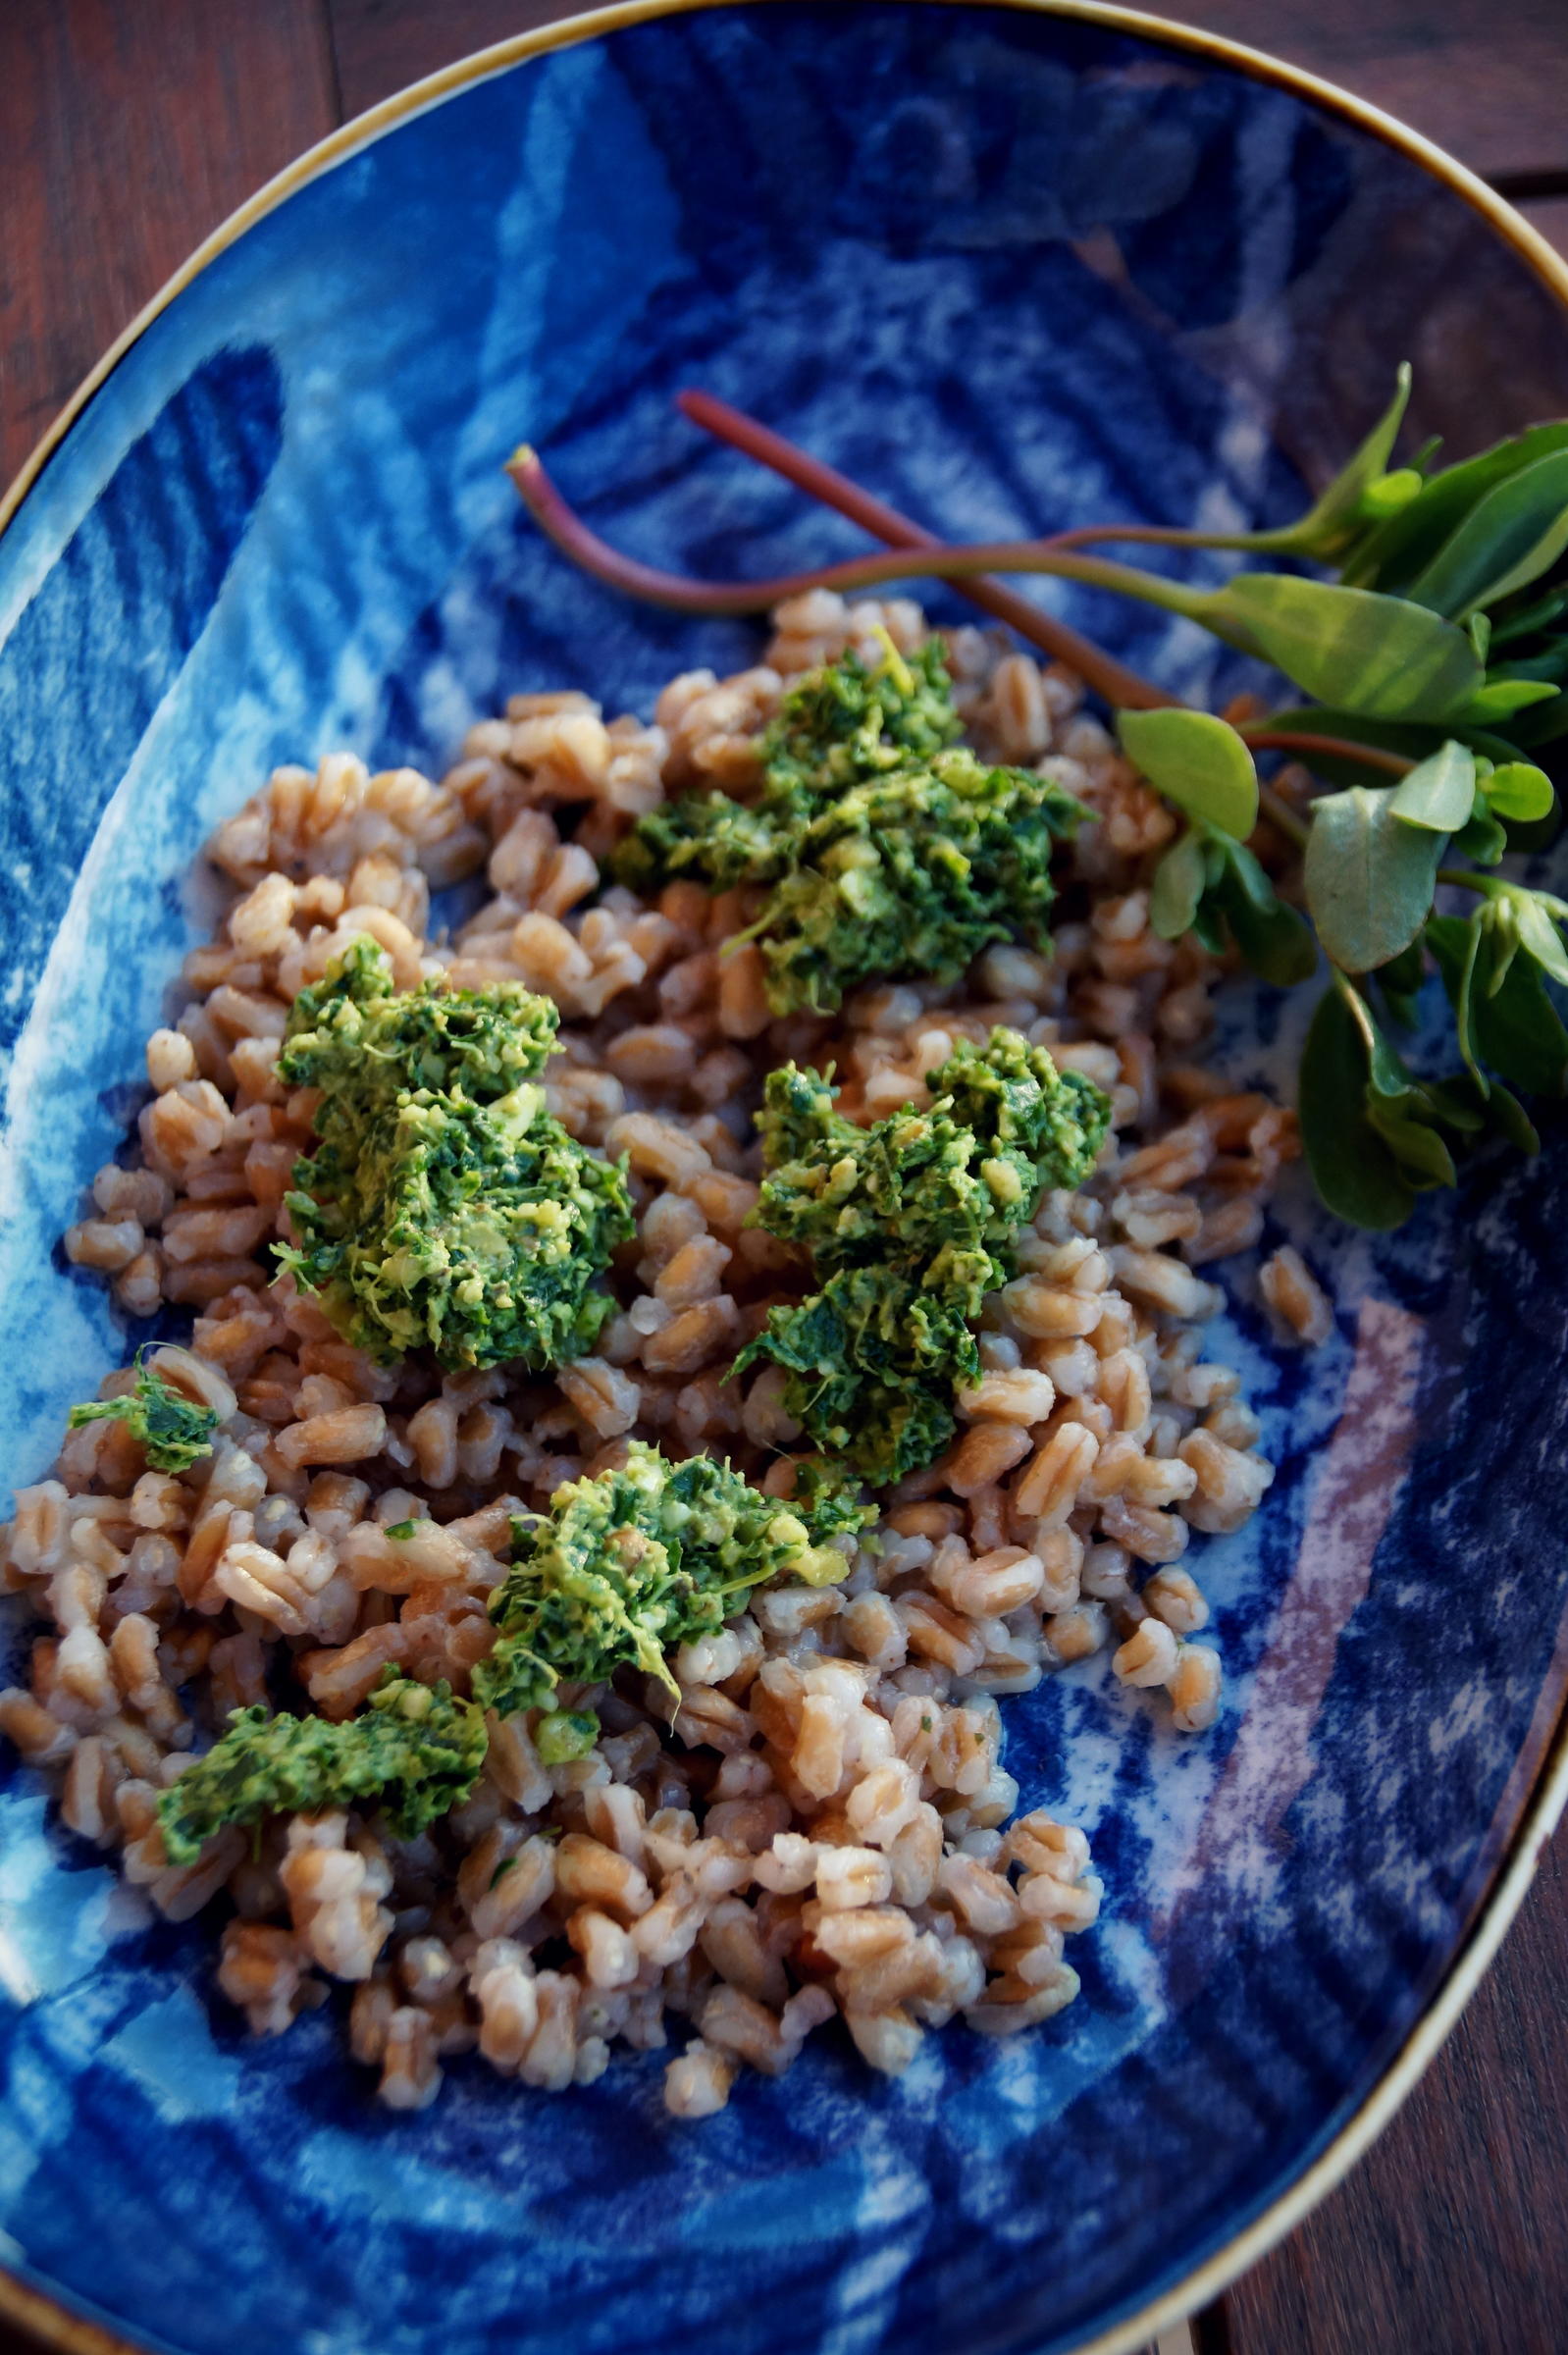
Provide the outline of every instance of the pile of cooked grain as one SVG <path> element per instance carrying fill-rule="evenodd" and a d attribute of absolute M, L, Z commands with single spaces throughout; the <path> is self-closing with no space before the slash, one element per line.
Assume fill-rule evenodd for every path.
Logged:
<path fill-rule="evenodd" d="M 444 782 L 331 757 L 316 774 L 287 767 L 217 833 L 209 855 L 239 889 L 220 939 L 187 959 L 183 1012 L 150 1038 L 138 1151 L 101 1172 L 66 1248 L 136 1317 L 173 1302 L 196 1311 L 190 1346 L 154 1361 L 220 1415 L 215 1454 L 179 1478 L 149 1470 L 118 1420 L 74 1430 L 50 1479 L 20 1492 L 3 1571 L 54 1623 L 33 1645 L 31 1690 L 0 1697 L 0 1725 L 30 1761 L 61 1770 L 64 1817 L 178 1920 L 228 1891 L 218 1984 L 260 2033 L 280 2033 L 336 1979 L 353 1982 L 350 2042 L 395 2107 L 433 2099 L 444 2056 L 467 2050 L 542 2088 L 591 2081 L 614 2042 L 663 2048 L 669 2011 L 696 2031 L 665 2071 L 668 2107 L 692 2118 L 722 2106 L 739 2063 L 778 2073 L 836 2012 L 870 2064 L 895 2072 L 952 2015 L 1001 2035 L 1048 2017 L 1077 1992 L 1063 1943 L 1094 1920 L 1100 1896 L 1082 1834 L 1037 1810 L 1015 1820 L 997 1701 L 1108 1645 L 1123 1682 L 1165 1689 L 1178 1728 L 1201 1731 L 1218 1710 L 1220 1658 L 1195 1638 L 1208 1609 L 1184 1560 L 1192 1534 L 1238 1528 L 1272 1480 L 1233 1373 L 1202 1348 L 1221 1294 L 1199 1270 L 1254 1243 L 1294 1121 L 1262 1096 L 1230 1094 L 1195 1062 L 1219 969 L 1195 945 L 1154 936 L 1141 880 L 1174 822 L 1079 708 L 1076 683 L 968 629 L 948 640 L 969 741 L 988 757 L 1046 767 L 1097 813 L 1070 854 L 1053 958 L 994 947 L 957 991 L 901 982 L 861 993 L 838 1018 L 769 1018 L 758 950 L 718 956 L 748 906 L 678 882 L 652 904 L 599 883 L 598 862 L 634 816 L 694 780 L 745 791 L 784 683 L 884 626 L 904 652 L 925 636 L 917 607 L 812 594 L 781 609 L 764 662 L 733 678 L 677 677 L 646 726 L 572 693 L 523 696 L 473 732 Z M 750 1123 L 765 1070 L 786 1060 L 838 1067 L 845 1112 L 869 1121 L 924 1095 L 922 1074 L 1001 1021 L 1111 1091 L 1116 1132 L 1089 1187 L 1047 1197 L 983 1323 L 980 1379 L 947 1457 L 889 1494 L 881 1537 L 841 1587 L 759 1592 L 729 1627 L 676 1653 L 680 1712 L 634 1678 L 589 1698 L 604 1729 L 587 1758 L 542 1765 L 523 1717 L 494 1723 L 486 1774 L 466 1806 L 402 1843 L 341 1813 L 222 1833 L 186 1870 L 164 1858 L 153 1802 L 234 1706 L 266 1699 L 344 1717 L 390 1664 L 460 1691 L 495 1635 L 484 1606 L 502 1571 L 510 1518 L 642 1436 L 675 1456 L 710 1449 L 769 1487 L 793 1439 L 777 1368 L 727 1384 L 732 1358 L 800 1273 L 746 1218 L 758 1193 Z M 580 1139 L 630 1159 L 640 1223 L 597 1354 L 546 1379 L 382 1368 L 344 1342 L 266 1258 L 309 1114 L 274 1077 L 289 1001 L 362 933 L 388 950 L 400 987 L 436 971 L 471 987 L 519 978 L 562 1009 L 549 1104 Z M 1264 1268 L 1265 1297 L 1304 1340 L 1326 1329 L 1326 1304 L 1294 1252 Z M 427 937 L 428 894 L 487 864 L 494 897 L 451 943 Z M 415 1515 L 442 1526 L 395 1545 L 383 1533 Z"/>

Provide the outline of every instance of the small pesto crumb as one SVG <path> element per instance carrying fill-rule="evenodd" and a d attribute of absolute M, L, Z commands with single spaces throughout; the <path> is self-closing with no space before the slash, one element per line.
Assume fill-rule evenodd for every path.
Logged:
<path fill-rule="evenodd" d="M 165 1473 L 182 1473 L 197 1460 L 212 1453 L 211 1436 L 219 1419 L 212 1409 L 196 1404 L 174 1387 L 159 1371 L 145 1367 L 143 1350 L 135 1360 L 135 1387 L 131 1392 L 111 1399 L 77 1405 L 70 1410 L 69 1425 L 73 1430 L 101 1419 L 121 1419 L 141 1445 L 149 1467 Z"/>
<path fill-rule="evenodd" d="M 408 994 L 394 991 L 387 960 L 375 941 L 359 939 L 294 1004 L 278 1069 L 287 1085 L 319 1087 L 316 1153 L 296 1165 L 287 1207 L 299 1242 L 277 1253 L 348 1339 L 385 1363 L 426 1344 L 446 1368 L 515 1362 L 538 1372 L 585 1353 L 614 1304 L 597 1282 L 634 1227 L 624 1169 L 592 1155 L 547 1111 L 539 1074 L 555 1049 L 556 1009 L 516 983 L 464 992 L 427 981 Z"/>
<path fill-rule="evenodd" d="M 387 1806 L 395 1835 L 411 1839 L 470 1796 L 484 1762 L 488 1738 L 481 1709 L 453 1696 L 444 1681 L 430 1688 L 388 1667 L 361 1713 L 338 1724 L 320 1716 L 271 1715 L 259 1705 L 234 1710 L 223 1737 L 159 1797 L 158 1815 L 171 1864 L 193 1862 L 207 1841 L 227 1825 L 253 1822 L 270 1813 L 311 1813 L 376 1797 Z"/>
<path fill-rule="evenodd" d="M 513 1569 L 490 1598 L 490 1616 L 500 1632 L 494 1652 L 473 1669 L 474 1692 L 485 1706 L 505 1714 L 527 1708 L 552 1709 L 556 1683 L 598 1684 L 622 1665 L 639 1667 L 677 1691 L 663 1656 L 668 1648 L 717 1629 L 742 1608 L 750 1589 L 780 1576 L 820 1586 L 845 1577 L 850 1556 L 834 1540 L 854 1536 L 875 1513 L 811 1465 L 800 1468 L 797 1496 L 787 1502 L 764 1494 L 729 1467 L 699 1455 L 674 1464 L 653 1447 L 633 1441 L 624 1466 L 558 1488 L 546 1520 L 513 1522 Z M 546 1741 L 556 1742 L 548 1716 L 535 1737 L 544 1757 Z"/>
<path fill-rule="evenodd" d="M 555 1710 L 542 1717 L 536 1731 L 535 1746 L 541 1762 L 547 1766 L 563 1764 L 585 1756 L 594 1749 L 601 1727 L 595 1712 Z"/>
<path fill-rule="evenodd" d="M 764 790 L 752 807 L 716 793 L 687 795 L 641 819 L 615 855 L 616 876 L 646 892 L 690 873 L 717 892 L 745 883 L 768 888 L 767 900 L 747 935 L 761 944 L 774 1011 L 835 1011 L 848 989 L 903 972 L 952 983 L 990 943 L 1019 937 L 1043 946 L 1053 892 L 1048 870 L 1055 844 L 1072 832 L 1084 812 L 1061 787 L 1034 772 L 985 765 L 952 743 L 960 728 L 939 640 L 905 660 L 889 644 L 888 660 L 868 670 L 852 651 L 792 687 L 763 739 Z"/>
<path fill-rule="evenodd" d="M 999 1026 L 983 1050 L 963 1041 L 949 1062 L 929 1074 L 930 1110 L 903 1110 L 863 1129 L 839 1115 L 828 1079 L 791 1065 L 768 1074 L 760 1125 L 768 1173 L 752 1222 L 811 1254 L 820 1288 L 798 1306 L 777 1308 L 737 1360 L 737 1370 L 766 1358 L 787 1369 L 785 1404 L 816 1446 L 876 1486 L 887 1486 L 935 1458 L 955 1431 L 954 1390 L 981 1371 L 972 1328 L 987 1295 L 1014 1273 L 1013 1237 L 1032 1215 L 1043 1188 L 1075 1186 L 1090 1173 L 1109 1125 L 1110 1102 L 1085 1076 L 1058 1070 L 1045 1050 Z"/>

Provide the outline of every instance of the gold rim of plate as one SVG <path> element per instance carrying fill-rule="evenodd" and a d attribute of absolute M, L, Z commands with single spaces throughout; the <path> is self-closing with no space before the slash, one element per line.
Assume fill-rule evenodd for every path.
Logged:
<path fill-rule="evenodd" d="M 1076 2345 L 1071 2355 L 1128 2355 L 1208 2303 L 1285 2236 L 1344 2176 L 1394 2115 L 1448 2034 L 1501 1944 L 1568 1800 L 1568 1705 L 1563 1705 L 1498 1868 L 1441 1982 L 1371 2092 L 1319 2157 L 1284 2193 L 1182 2281 L 1124 2321 Z M 450 94 L 531 58 L 649 20 L 690 13 L 735 0 L 622 0 L 480 49 L 395 93 L 333 131 L 277 175 L 210 234 L 116 339 L 44 434 L 0 500 L 0 534 L 5 531 L 69 429 L 148 327 L 204 269 L 259 220 L 314 178 Z M 1003 4 L 1039 14 L 1079 20 L 1157 40 L 1274 83 L 1371 132 L 1412 159 L 1478 212 L 1568 310 L 1568 263 L 1504 198 L 1443 149 L 1383 110 L 1312 73 L 1223 36 L 1105 0 L 1003 0 Z M 137 2342 L 95 2324 L 0 2269 L 0 2314 L 70 2355 L 141 2355 Z M 994 0 L 928 0 L 938 6 L 994 4 Z"/>

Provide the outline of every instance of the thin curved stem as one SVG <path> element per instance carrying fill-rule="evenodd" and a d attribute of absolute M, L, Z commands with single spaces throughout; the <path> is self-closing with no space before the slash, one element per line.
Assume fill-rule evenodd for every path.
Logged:
<path fill-rule="evenodd" d="M 935 536 L 760 422 L 710 393 L 688 389 L 677 395 L 677 405 L 690 420 L 721 442 L 742 451 L 892 548 L 918 550 L 938 547 Z M 962 595 L 1045 654 L 1068 664 L 1114 707 L 1155 708 L 1176 706 L 1181 702 L 1124 666 L 1080 634 L 984 574 L 956 583 Z"/>
<path fill-rule="evenodd" d="M 1383 749 L 1317 732 L 1271 728 L 1265 723 L 1242 723 L 1237 731 L 1254 750 L 1277 750 L 1296 754 L 1309 760 L 1312 755 L 1351 759 L 1397 776 L 1403 776 L 1417 765 L 1411 759 Z"/>
<path fill-rule="evenodd" d="M 1305 847 L 1310 827 L 1274 787 L 1259 782 L 1259 807 L 1272 824 L 1299 849 Z"/>
<path fill-rule="evenodd" d="M 1287 553 L 1294 544 L 1291 531 L 1230 534 L 1206 534 L 1188 528 L 1131 524 L 1075 526 L 1049 536 L 1048 545 L 1066 550 L 1110 542 L 1163 546 L 1187 549 Z"/>
<path fill-rule="evenodd" d="M 1228 635 L 1212 617 L 1210 595 L 1111 560 L 1055 550 L 1037 541 L 1006 542 L 891 550 L 756 582 L 709 581 L 651 567 L 604 543 L 573 510 L 550 480 L 535 450 L 523 445 L 507 463 L 506 472 L 548 538 L 585 570 L 629 594 L 674 610 L 704 614 L 749 614 L 818 587 L 841 591 L 881 586 L 917 576 L 967 580 L 999 569 L 1068 578 L 1155 604 L 1202 623 L 1219 635 Z"/>

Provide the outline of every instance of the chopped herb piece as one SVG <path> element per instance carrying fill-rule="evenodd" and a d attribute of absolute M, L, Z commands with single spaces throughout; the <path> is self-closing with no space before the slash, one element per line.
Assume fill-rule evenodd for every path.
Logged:
<path fill-rule="evenodd" d="M 557 1683 L 598 1684 L 622 1666 L 637 1666 L 677 1691 L 664 1659 L 666 1648 L 718 1629 L 741 1609 L 751 1589 L 781 1576 L 815 1585 L 834 1584 L 848 1573 L 848 1554 L 832 1541 L 855 1534 L 875 1513 L 811 1466 L 802 1467 L 797 1497 L 787 1502 L 764 1494 L 729 1467 L 699 1455 L 674 1464 L 650 1445 L 633 1441 L 625 1465 L 558 1488 L 546 1520 L 513 1522 L 513 1568 L 491 1597 L 490 1616 L 500 1632 L 493 1653 L 473 1670 L 474 1691 L 484 1705 L 504 1714 L 537 1706 L 549 1711 Z"/>
<path fill-rule="evenodd" d="M 619 878 L 647 891 L 679 874 L 694 874 L 715 891 L 746 883 L 772 888 L 751 931 L 766 957 L 768 998 L 776 1011 L 835 1011 L 849 988 L 901 971 L 953 982 L 987 945 L 1020 935 L 1037 946 L 1046 938 L 1053 847 L 1075 829 L 1083 810 L 1063 788 L 1034 772 L 986 765 L 951 743 L 960 728 L 938 641 L 907 659 L 890 648 L 888 661 L 869 671 L 852 652 L 803 679 L 788 695 L 763 740 L 764 791 L 752 808 L 715 793 L 687 796 L 642 819 L 616 855 Z"/>
<path fill-rule="evenodd" d="M 600 1731 L 600 1722 L 595 1712 L 555 1710 L 544 1716 L 538 1727 L 536 1749 L 542 1763 L 548 1766 L 565 1763 L 588 1755 L 594 1748 Z"/>
<path fill-rule="evenodd" d="M 905 1110 L 862 1129 L 838 1113 L 828 1078 L 791 1066 L 768 1074 L 761 1125 L 768 1172 L 754 1220 L 780 1239 L 810 1250 L 821 1288 L 798 1306 L 775 1308 L 736 1367 L 768 1358 L 788 1370 L 785 1404 L 823 1452 L 840 1458 L 872 1485 L 888 1485 L 933 1459 L 955 1430 L 954 1390 L 981 1371 L 971 1327 L 989 1293 L 1013 1274 L 1012 1237 L 1032 1216 L 1043 1188 L 1077 1185 L 1091 1171 L 1109 1125 L 1109 1099 L 1079 1073 L 1058 1071 L 1048 1053 L 1000 1027 L 983 1050 L 963 1041 L 950 1061 L 927 1076 L 933 1100 L 929 1111 Z"/>
<path fill-rule="evenodd" d="M 158 1813 L 170 1861 L 179 1866 L 194 1861 L 206 1842 L 228 1825 L 252 1822 L 270 1813 L 315 1812 L 380 1797 L 399 1837 L 413 1837 L 469 1797 L 483 1766 L 488 1742 L 482 1712 L 473 1703 L 453 1697 L 445 1682 L 428 1687 L 388 1668 L 361 1713 L 339 1724 L 319 1716 L 271 1715 L 260 1705 L 231 1711 L 228 1730 L 207 1753 L 193 1762 L 158 1800 Z"/>
<path fill-rule="evenodd" d="M 145 1367 L 143 1351 L 136 1358 L 134 1389 L 115 1398 L 77 1405 L 70 1410 L 69 1425 L 74 1429 L 103 1418 L 123 1421 L 141 1445 L 149 1467 L 165 1473 L 182 1473 L 197 1460 L 212 1453 L 211 1436 L 219 1419 L 213 1410 L 194 1402 L 173 1387 L 159 1371 Z"/>
<path fill-rule="evenodd" d="M 278 1253 L 348 1339 L 385 1363 L 427 1343 L 445 1367 L 518 1362 L 538 1371 L 585 1353 L 614 1304 L 595 1282 L 634 1228 L 624 1170 L 589 1153 L 547 1110 L 538 1076 L 554 1048 L 556 1009 L 516 983 L 468 992 L 426 981 L 410 993 L 395 992 L 383 951 L 363 938 L 334 964 L 323 982 L 299 994 L 278 1068 L 287 1085 L 320 1087 L 316 1153 L 296 1165 L 288 1208 L 299 1241 Z"/>
<path fill-rule="evenodd" d="M 389 1540 L 399 1541 L 407 1541 L 414 1537 L 416 1529 L 416 1522 L 412 1518 L 402 1520 L 387 1527 L 384 1533 Z"/>

